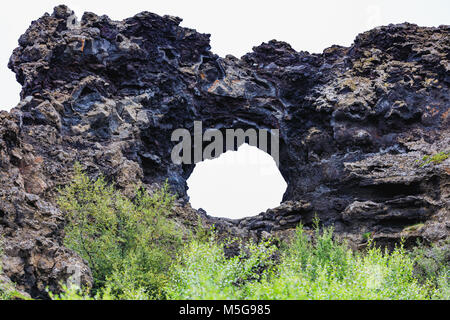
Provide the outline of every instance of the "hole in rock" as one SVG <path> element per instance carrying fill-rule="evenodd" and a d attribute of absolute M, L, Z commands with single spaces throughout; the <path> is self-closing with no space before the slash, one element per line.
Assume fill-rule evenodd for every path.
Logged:
<path fill-rule="evenodd" d="M 235 151 L 228 151 L 222 154 L 217 158 L 197 163 L 192 173 L 187 181 L 188 187 L 187 193 L 193 208 L 198 209 L 202 208 L 211 216 L 235 219 L 256 215 L 267 210 L 278 206 L 282 200 L 283 195 L 288 185 L 283 178 L 274 160 L 268 153 L 247 144 L 243 144 Z"/>

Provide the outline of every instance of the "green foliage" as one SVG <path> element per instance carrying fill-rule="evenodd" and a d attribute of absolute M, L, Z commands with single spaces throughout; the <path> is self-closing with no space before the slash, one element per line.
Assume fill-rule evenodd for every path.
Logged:
<path fill-rule="evenodd" d="M 191 238 L 195 239 L 201 242 L 205 242 L 211 239 L 211 237 L 214 237 L 215 227 L 214 225 L 209 228 L 206 228 L 203 223 L 202 219 L 198 215 L 197 224 L 193 233 L 192 235 L 191 233 Z"/>
<path fill-rule="evenodd" d="M 98 291 L 96 295 L 92 296 L 87 290 L 74 286 L 67 287 L 66 285 L 62 285 L 62 293 L 58 294 L 54 294 L 49 291 L 49 295 L 52 300 L 115 300 L 119 299 L 130 300 L 145 300 L 149 299 L 148 295 L 145 293 L 143 288 L 137 289 L 131 294 L 123 295 L 118 296 L 112 293 L 112 290 L 110 286 L 105 287 Z"/>
<path fill-rule="evenodd" d="M 256 244 L 252 242 L 245 244 L 240 243 L 240 254 L 231 258 L 227 258 L 224 253 L 224 247 L 230 243 L 218 243 L 213 236 L 207 241 L 194 240 L 188 244 L 180 256 L 177 263 L 171 268 L 172 274 L 172 281 L 169 285 L 167 290 L 169 299 L 243 299 L 249 295 L 248 288 L 248 284 L 260 280 L 265 274 L 269 273 L 273 264 L 272 256 L 276 248 L 266 243 Z"/>
<path fill-rule="evenodd" d="M 168 217 L 173 200 L 166 185 L 152 196 L 137 187 L 134 199 L 128 199 L 102 178 L 92 181 L 76 165 L 74 181 L 60 192 L 59 205 L 66 214 L 67 219 L 65 245 L 73 249 L 89 262 L 94 278 L 94 288 L 89 293 L 86 289 L 63 287 L 63 293 L 56 295 L 50 293 L 51 298 L 56 300 L 129 299 L 133 300 L 162 298 L 175 299 L 408 299 L 449 299 L 449 245 L 427 249 L 422 246 L 408 253 L 402 245 L 396 247 L 392 252 L 384 251 L 375 246 L 369 233 L 365 234 L 368 246 L 364 252 L 353 252 L 345 242 L 335 238 L 332 227 L 320 229 L 318 218 L 314 222 L 314 230 L 308 232 L 300 224 L 292 241 L 278 249 L 269 241 L 257 244 L 251 241 L 246 242 L 234 240 L 218 242 L 213 228 L 207 229 L 199 218 L 196 230 L 182 243 L 180 234 Z M 238 249 L 239 254 L 229 258 L 225 253 L 230 247 Z"/>
<path fill-rule="evenodd" d="M 32 300 L 32 299 L 24 295 L 18 291 L 16 289 L 13 285 L 5 283 L 0 283 L 0 300 Z"/>
<path fill-rule="evenodd" d="M 164 298 L 163 288 L 168 280 L 167 271 L 175 254 L 181 245 L 181 235 L 176 229 L 174 224 L 166 217 L 172 206 L 174 197 L 169 194 L 167 183 L 162 189 L 151 195 L 139 188 L 136 189 L 136 196 L 131 200 L 115 189 L 113 185 L 108 185 L 102 176 L 95 181 L 91 181 L 87 175 L 83 173 L 80 166 L 76 164 L 73 182 L 59 192 L 58 204 L 67 217 L 64 242 L 66 246 L 74 250 L 87 260 L 92 271 L 94 280 L 94 294 L 107 290 L 119 299 L 129 299 L 144 296 L 148 298 Z"/>
<path fill-rule="evenodd" d="M 223 246 L 213 241 L 205 242 L 193 242 L 184 250 L 177 264 L 172 268 L 173 280 L 168 291 L 168 297 L 175 299 L 324 299 L 445 299 L 448 292 L 448 285 L 440 275 L 436 280 L 440 285 L 434 285 L 429 281 L 422 285 L 414 275 L 414 266 L 416 261 L 401 245 L 392 252 L 384 251 L 374 246 L 370 239 L 367 251 L 361 254 L 353 252 L 344 242 L 340 242 L 333 238 L 333 228 L 326 228 L 320 231 L 317 222 L 315 232 L 315 241 L 311 240 L 301 225 L 297 228 L 296 237 L 282 254 L 279 265 L 274 265 L 271 258 L 274 252 L 274 248 L 266 245 L 252 245 L 251 254 L 245 257 L 241 256 L 228 259 L 223 255 Z M 264 268 L 257 267 L 265 264 Z"/>
<path fill-rule="evenodd" d="M 422 161 L 416 160 L 419 162 L 423 162 L 419 165 L 422 167 L 431 163 L 435 164 L 439 164 L 450 157 L 450 151 L 443 151 L 436 154 L 431 156 L 431 155 L 424 156 L 421 160 Z"/>
<path fill-rule="evenodd" d="M 89 293 L 80 288 L 75 286 L 67 287 L 66 285 L 62 285 L 62 293 L 60 294 L 55 294 L 49 291 L 49 295 L 52 300 L 94 300 L 94 298 L 89 295 Z"/>
<path fill-rule="evenodd" d="M 414 272 L 415 276 L 421 284 L 434 286 L 439 288 L 443 299 L 450 299 L 450 239 L 448 239 L 439 245 L 432 245 L 431 247 L 427 247 L 420 243 L 412 250 L 411 255 L 415 261 Z"/>
<path fill-rule="evenodd" d="M 369 241 L 372 234 L 371 232 L 364 232 L 366 233 L 362 233 L 364 234 L 362 235 L 364 239 L 368 241 L 368 239 Z"/>
<path fill-rule="evenodd" d="M 383 251 L 373 245 L 370 239 L 367 251 L 361 254 L 351 251 L 345 243 L 341 243 L 332 239 L 332 228 L 324 229 L 321 234 L 316 227 L 315 243 L 310 242 L 301 227 L 299 225 L 294 243 L 287 251 L 279 267 L 278 276 L 268 281 L 264 281 L 252 288 L 253 295 L 251 299 L 415 299 L 438 298 L 440 293 L 436 288 L 420 285 L 413 275 L 415 261 L 408 254 L 401 245 L 392 252 Z"/>
<path fill-rule="evenodd" d="M 3 239 L 1 235 L 0 236 L 0 300 L 12 300 L 14 299 L 29 300 L 29 298 L 24 296 L 24 295 L 17 291 L 13 283 L 7 282 L 2 281 L 2 269 L 3 247 Z"/>

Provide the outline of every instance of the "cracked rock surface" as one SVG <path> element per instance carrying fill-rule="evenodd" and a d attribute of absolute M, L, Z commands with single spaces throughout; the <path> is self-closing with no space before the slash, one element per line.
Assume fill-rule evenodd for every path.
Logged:
<path fill-rule="evenodd" d="M 68 7 L 60 6 L 34 22 L 21 37 L 8 63 L 22 86 L 21 102 L 9 112 L 0 112 L 0 232 L 4 241 L 3 269 L 6 276 L 33 297 L 46 297 L 45 288 L 57 290 L 59 281 L 65 281 L 75 266 L 80 267 L 82 283 L 91 283 L 91 273 L 85 262 L 62 244 L 64 215 L 55 205 L 56 187 L 66 185 L 70 180 L 74 163 L 79 161 L 93 179 L 102 173 L 127 193 L 135 183 L 142 182 L 151 190 L 167 179 L 173 191 L 180 196 L 173 217 L 188 226 L 200 216 L 223 233 L 259 239 L 271 235 L 286 235 L 300 222 L 309 227 L 316 214 L 324 225 L 334 225 L 338 235 L 347 238 L 357 245 L 364 244 L 364 234 L 371 233 L 377 243 L 391 246 L 404 236 L 408 244 L 420 239 L 434 243 L 448 237 L 450 225 L 450 160 L 422 166 L 416 161 L 424 156 L 450 150 L 450 63 L 450 26 L 422 27 L 408 23 L 380 27 L 358 35 L 351 47 L 332 46 L 319 54 L 295 51 L 286 43 L 273 40 L 256 47 L 240 59 L 232 56 L 220 57 L 210 51 L 209 36 L 180 26 L 181 19 L 144 12 L 122 21 L 112 21 L 108 17 L 86 12 L 79 22 Z M 280 170 L 288 185 L 282 204 L 257 216 L 238 220 L 216 219 L 190 208 L 186 194 L 186 181 L 195 166 L 172 164 L 170 153 L 176 142 L 171 142 L 172 130 L 179 128 L 193 129 L 193 121 L 203 121 L 203 128 L 280 129 Z"/>

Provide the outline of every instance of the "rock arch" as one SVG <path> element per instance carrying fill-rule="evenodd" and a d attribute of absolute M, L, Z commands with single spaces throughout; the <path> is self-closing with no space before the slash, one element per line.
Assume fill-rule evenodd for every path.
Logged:
<path fill-rule="evenodd" d="M 21 38 L 8 63 L 22 86 L 21 103 L 9 112 L 0 113 L 0 232 L 7 239 L 5 272 L 8 277 L 34 296 L 45 296 L 45 286 L 55 289 L 60 280 L 68 277 L 68 265 L 82 265 L 84 281 L 89 281 L 89 270 L 81 259 L 61 245 L 63 215 L 54 204 L 55 187 L 68 182 L 73 162 L 82 162 L 90 175 L 105 174 L 126 192 L 131 183 L 142 182 L 150 188 L 167 179 L 175 191 L 184 196 L 186 180 L 193 165 L 177 165 L 171 162 L 170 151 L 173 146 L 169 136 L 175 128 L 191 128 L 194 120 L 202 121 L 205 128 L 275 128 L 280 130 L 280 170 L 289 186 L 280 207 L 240 221 L 214 220 L 179 204 L 178 216 L 186 220 L 199 214 L 223 231 L 238 235 L 260 237 L 273 233 L 288 233 L 299 221 L 309 226 L 315 213 L 325 225 L 334 224 L 338 234 L 358 245 L 364 243 L 363 233 L 371 232 L 379 243 L 391 244 L 403 237 L 412 242 L 419 237 L 433 242 L 448 237 L 449 213 L 449 159 L 437 165 L 420 166 L 416 161 L 425 155 L 442 151 L 450 145 L 448 54 L 449 27 L 428 28 L 406 23 L 381 27 L 358 35 L 351 47 L 332 46 L 319 55 L 295 51 L 286 43 L 273 40 L 256 47 L 240 59 L 231 56 L 219 57 L 209 50 L 209 36 L 179 26 L 181 19 L 144 12 L 123 21 L 112 21 L 107 17 L 85 12 L 79 23 L 74 23 L 74 13 L 63 5 L 33 22 Z M 408 230 L 408 226 L 420 222 L 423 226 L 417 230 Z"/>

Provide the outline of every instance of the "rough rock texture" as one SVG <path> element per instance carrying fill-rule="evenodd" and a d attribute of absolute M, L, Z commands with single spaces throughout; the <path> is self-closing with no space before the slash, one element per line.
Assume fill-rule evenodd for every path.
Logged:
<path fill-rule="evenodd" d="M 358 245 L 364 242 L 363 234 L 370 232 L 378 243 L 391 245 L 404 236 L 410 243 L 418 238 L 434 242 L 448 237 L 450 225 L 450 160 L 421 167 L 416 161 L 423 156 L 450 149 L 449 83 L 450 27 L 428 28 L 406 23 L 381 27 L 358 35 L 351 47 L 332 46 L 319 55 L 295 51 L 287 43 L 272 41 L 262 44 L 240 59 L 230 56 L 222 58 L 209 51 L 209 36 L 179 26 L 181 19 L 144 12 L 123 21 L 112 21 L 108 17 L 86 12 L 79 22 L 68 7 L 60 6 L 33 23 L 21 38 L 8 63 L 23 87 L 20 104 L 9 113 L 0 112 L 0 233 L 5 241 L 3 268 L 6 275 L 34 297 L 45 297 L 45 286 L 53 290 L 70 275 L 70 266 L 80 265 L 83 282 L 90 283 L 90 273 L 84 261 L 62 245 L 63 215 L 55 205 L 55 188 L 69 182 L 74 162 L 81 162 L 92 177 L 102 173 L 127 192 L 132 184 L 141 181 L 151 189 L 167 178 L 174 191 L 180 195 L 180 204 L 175 210 L 176 218 L 194 221 L 198 213 L 187 205 L 186 182 L 195 165 L 174 165 L 170 159 L 172 131 L 177 128 L 193 129 L 193 120 L 203 120 L 203 128 L 280 128 L 280 171 L 289 185 L 281 205 L 257 216 L 236 221 L 212 218 L 200 212 L 205 221 L 216 224 L 219 231 L 241 236 L 262 237 L 287 234 L 299 221 L 309 227 L 316 213 L 324 225 L 334 224 L 338 234 Z"/>

